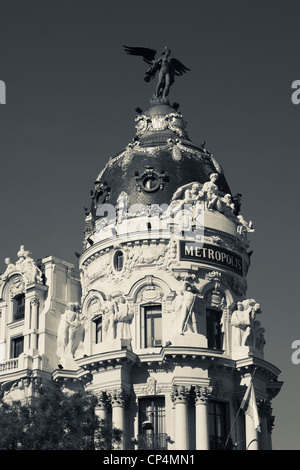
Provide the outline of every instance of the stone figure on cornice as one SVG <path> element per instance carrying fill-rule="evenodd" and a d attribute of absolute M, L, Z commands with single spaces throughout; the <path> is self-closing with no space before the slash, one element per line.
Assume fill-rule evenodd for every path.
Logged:
<path fill-rule="evenodd" d="M 262 313 L 261 311 L 260 304 L 253 299 L 248 299 L 241 302 L 237 302 L 237 309 L 232 313 L 231 320 L 231 325 L 234 327 L 232 331 L 232 343 L 233 347 L 246 346 L 250 346 L 254 348 L 259 347 L 259 350 L 263 348 L 264 341 L 263 336 L 264 330 L 256 319 L 256 314 Z"/>
<path fill-rule="evenodd" d="M 192 182 L 182 186 L 177 189 L 173 195 L 171 202 L 167 211 L 166 212 L 166 217 L 175 216 L 180 210 L 185 210 L 192 213 L 194 218 L 199 215 L 192 210 L 193 206 L 197 204 L 197 202 L 202 201 L 205 197 L 202 191 L 202 185 L 198 182 Z"/>
<path fill-rule="evenodd" d="M 197 322 L 195 310 L 195 304 L 197 295 L 192 289 L 191 285 L 185 282 L 182 290 L 178 296 L 175 302 L 175 325 L 178 333 L 183 335 L 186 333 L 198 333 L 197 328 Z"/>
<path fill-rule="evenodd" d="M 212 210 L 216 208 L 216 204 L 219 198 L 218 195 L 218 187 L 216 184 L 216 182 L 218 178 L 218 173 L 212 173 L 210 176 L 210 180 L 204 183 L 202 190 L 205 196 L 206 204 L 208 210 Z"/>
<path fill-rule="evenodd" d="M 246 222 L 242 215 L 238 215 L 237 217 L 239 224 L 237 228 L 237 232 L 240 234 L 242 234 L 248 232 L 253 232 L 256 230 L 253 228 L 253 224 L 252 221 Z"/>
<path fill-rule="evenodd" d="M 103 304 L 101 309 L 103 314 L 103 341 L 109 341 L 115 339 L 115 323 L 116 305 L 115 301 L 112 299 L 111 295 L 107 295 L 107 297 Z"/>
<path fill-rule="evenodd" d="M 210 180 L 204 183 L 203 185 L 195 181 L 184 185 L 178 188 L 173 195 L 171 203 L 171 212 L 175 212 L 181 208 L 185 204 L 195 204 L 199 201 L 204 201 L 205 205 L 208 210 L 220 210 L 221 206 L 219 200 L 218 191 L 218 187 L 215 183 L 218 177 L 218 173 L 214 173 L 210 175 Z M 218 208 L 217 206 L 217 202 L 219 202 Z"/>
<path fill-rule="evenodd" d="M 250 327 L 250 323 L 248 315 L 244 311 L 244 307 L 242 302 L 237 302 L 237 309 L 232 313 L 231 320 L 231 325 L 234 327 L 232 331 L 232 346 L 240 346 L 245 345 L 245 339 L 248 335 L 248 331 L 247 331 Z"/>
<path fill-rule="evenodd" d="M 233 202 L 232 199 L 231 194 L 226 194 L 224 197 L 220 198 L 220 201 L 222 205 L 221 212 L 222 210 L 223 214 L 229 217 L 231 217 L 234 215 L 234 211 L 235 207 Z"/>
<path fill-rule="evenodd" d="M 72 357 L 74 357 L 76 352 L 79 347 L 80 343 L 84 343 L 85 329 L 85 317 L 81 314 L 80 305 L 76 301 L 74 304 L 75 315 L 72 322 L 70 326 L 70 333 L 68 349 Z"/>
<path fill-rule="evenodd" d="M 58 328 L 57 347 L 56 353 L 61 363 L 68 359 L 71 359 L 75 357 L 75 353 L 81 343 L 83 343 L 85 330 L 84 326 L 85 322 L 85 317 L 81 313 L 79 304 L 76 302 L 71 302 L 67 304 L 64 314 L 62 315 L 60 323 Z"/>
<path fill-rule="evenodd" d="M 43 283 L 43 274 L 41 270 L 37 266 L 34 260 L 30 256 L 31 253 L 29 251 L 25 251 L 24 246 L 25 245 L 21 245 L 20 249 L 17 254 L 18 258 L 19 258 L 15 265 L 11 262 L 10 258 L 6 258 L 5 262 L 7 266 L 6 270 L 0 277 L 0 282 L 6 280 L 11 272 L 15 271 L 19 271 L 23 276 L 25 283 L 27 284 L 35 282 Z"/>
<path fill-rule="evenodd" d="M 199 200 L 203 198 L 204 194 L 203 195 L 202 189 L 203 185 L 198 182 L 194 181 L 194 182 L 189 183 L 182 186 L 178 188 L 174 194 L 173 193 L 172 201 L 176 201 L 181 200 L 185 203 L 194 203 Z"/>
<path fill-rule="evenodd" d="M 38 282 L 42 282 L 42 274 L 41 270 L 37 267 L 34 261 L 29 255 L 30 255 L 30 251 L 25 251 L 25 258 L 23 262 L 23 274 L 27 283 Z"/>
<path fill-rule="evenodd" d="M 26 285 L 31 283 L 36 282 L 42 283 L 42 274 L 41 270 L 37 267 L 35 262 L 30 256 L 30 251 L 24 249 L 24 245 L 21 245 L 20 249 L 17 255 L 19 259 L 16 263 L 16 268 L 23 274 Z"/>
<path fill-rule="evenodd" d="M 125 339 L 132 340 L 131 329 L 131 324 L 134 314 L 129 312 L 129 307 L 128 303 L 124 297 L 121 297 L 117 303 L 116 308 L 117 306 L 114 316 L 115 325 L 116 339 Z"/>
<path fill-rule="evenodd" d="M 6 266 L 7 266 L 5 271 L 0 277 L 0 282 L 6 280 L 11 272 L 15 270 L 16 270 L 16 266 L 12 263 L 11 262 L 10 258 L 5 258 L 5 262 Z"/>
<path fill-rule="evenodd" d="M 219 173 L 212 173 L 209 180 L 202 184 L 196 181 L 184 185 L 178 188 L 173 195 L 167 214 L 169 216 L 174 215 L 183 208 L 188 209 L 190 205 L 196 207 L 197 202 L 204 202 L 205 208 L 211 211 L 217 211 L 233 221 L 236 225 L 236 230 L 245 244 L 247 241 L 245 237 L 247 232 L 254 232 L 253 225 L 251 221 L 249 223 L 239 214 L 240 206 L 240 199 L 241 195 L 238 193 L 233 199 L 230 193 L 220 196 L 216 182 L 219 176 Z M 197 215 L 193 214 L 193 218 Z"/>

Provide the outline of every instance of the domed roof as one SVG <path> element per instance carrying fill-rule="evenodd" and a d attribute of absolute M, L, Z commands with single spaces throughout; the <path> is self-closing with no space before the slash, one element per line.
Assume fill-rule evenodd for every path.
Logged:
<path fill-rule="evenodd" d="M 172 106 L 167 103 L 154 103 L 145 113 L 140 110 L 136 118 L 136 134 L 132 142 L 121 152 L 111 159 L 96 180 L 91 212 L 94 218 L 98 206 L 106 203 L 116 205 L 120 196 L 126 194 L 128 207 L 134 204 L 169 204 L 176 190 L 180 187 L 196 181 L 202 184 L 209 180 L 212 173 L 218 173 L 217 183 L 219 191 L 224 194 L 231 193 L 221 167 L 210 153 L 202 146 L 195 145 L 189 138 L 186 131 L 186 124 L 176 104 Z"/>

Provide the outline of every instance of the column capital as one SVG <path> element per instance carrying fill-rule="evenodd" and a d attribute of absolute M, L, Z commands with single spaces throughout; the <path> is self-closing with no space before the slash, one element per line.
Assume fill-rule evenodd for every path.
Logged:
<path fill-rule="evenodd" d="M 179 403 L 187 403 L 188 400 L 190 396 L 190 387 L 188 387 L 181 385 L 174 385 L 170 394 L 172 400 L 174 404 Z"/>
<path fill-rule="evenodd" d="M 109 398 L 112 407 L 119 406 L 125 406 L 125 405 L 128 401 L 130 397 L 130 393 L 129 395 L 125 390 L 121 389 L 116 389 L 108 393 Z"/>
<path fill-rule="evenodd" d="M 98 399 L 97 408 L 104 410 L 106 410 L 106 409 L 108 405 L 108 397 L 105 391 L 100 391 L 95 393 Z"/>
<path fill-rule="evenodd" d="M 258 400 L 257 404 L 261 417 L 269 418 L 271 416 L 272 412 L 272 408 L 269 400 L 267 399 L 262 399 Z"/>
<path fill-rule="evenodd" d="M 267 421 L 267 427 L 269 434 L 271 434 L 273 429 L 275 420 L 275 416 L 269 415 Z"/>
<path fill-rule="evenodd" d="M 199 404 L 207 404 L 207 403 L 210 398 L 213 391 L 213 387 L 203 386 L 196 386 L 195 389 L 195 401 L 196 405 Z"/>
<path fill-rule="evenodd" d="M 39 306 L 40 302 L 40 300 L 36 297 L 30 299 L 30 304 L 33 306 Z"/>

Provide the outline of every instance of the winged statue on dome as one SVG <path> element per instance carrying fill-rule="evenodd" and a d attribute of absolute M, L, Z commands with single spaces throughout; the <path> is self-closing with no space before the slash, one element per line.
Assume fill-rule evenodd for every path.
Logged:
<path fill-rule="evenodd" d="M 175 76 L 179 76 L 191 70 L 175 58 L 170 58 L 171 52 L 169 48 L 165 47 L 160 55 L 157 59 L 155 58 L 157 51 L 153 49 L 140 47 L 135 47 L 123 46 L 126 53 L 130 55 L 141 56 L 146 63 L 151 66 L 149 68 L 145 73 L 144 81 L 149 82 L 153 80 L 158 71 L 158 80 L 155 93 L 153 98 L 159 101 L 166 102 L 171 85 L 175 82 Z"/>

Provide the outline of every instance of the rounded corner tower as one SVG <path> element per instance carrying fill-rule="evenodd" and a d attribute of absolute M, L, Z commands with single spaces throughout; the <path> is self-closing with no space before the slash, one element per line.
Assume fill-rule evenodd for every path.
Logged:
<path fill-rule="evenodd" d="M 186 126 L 177 104 L 171 106 L 165 96 L 167 79 L 164 75 L 164 88 L 160 88 L 147 111 L 137 110 L 135 137 L 122 152 L 111 158 L 95 180 L 90 210 L 86 213 L 84 247 L 79 263 L 82 288 L 81 311 L 85 321 L 85 336 L 73 354 L 72 366 L 68 358 L 59 358 L 64 369 L 55 373 L 63 378 L 66 369 L 73 369 L 79 378 L 85 377 L 85 386 L 99 395 L 99 416 L 111 419 L 112 424 L 123 431 L 122 449 L 186 450 L 221 449 L 271 449 L 271 432 L 273 424 L 271 401 L 280 390 L 279 369 L 264 360 L 264 329 L 261 323 L 261 306 L 256 300 L 247 298 L 246 278 L 250 260 L 248 234 L 254 231 L 251 223 L 246 222 L 240 212 L 240 195 L 231 192 L 221 166 L 204 146 L 193 143 L 188 136 Z M 163 69 L 166 53 L 158 67 L 159 74 Z M 251 414 L 249 396 L 255 405 Z"/>

